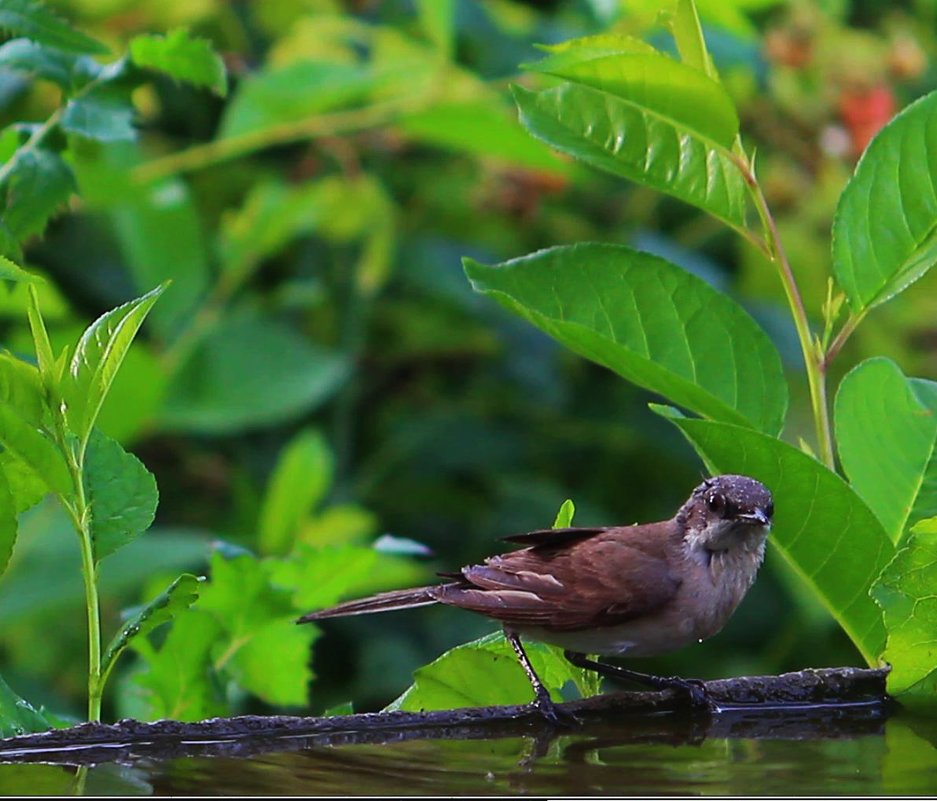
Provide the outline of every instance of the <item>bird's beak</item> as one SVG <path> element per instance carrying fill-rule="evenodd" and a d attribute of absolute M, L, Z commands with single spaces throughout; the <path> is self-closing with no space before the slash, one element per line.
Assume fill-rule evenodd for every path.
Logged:
<path fill-rule="evenodd" d="M 768 525 L 771 521 L 762 509 L 756 508 L 753 513 L 747 514 L 740 514 L 737 519 L 747 523 L 761 525 Z"/>

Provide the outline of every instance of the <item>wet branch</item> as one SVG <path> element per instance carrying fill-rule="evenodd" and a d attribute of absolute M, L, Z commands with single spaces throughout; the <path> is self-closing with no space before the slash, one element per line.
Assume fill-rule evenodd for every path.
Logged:
<path fill-rule="evenodd" d="M 788 738 L 861 736 L 879 731 L 893 706 L 885 693 L 886 670 L 837 668 L 808 670 L 774 676 L 734 678 L 705 682 L 706 690 L 719 708 L 715 713 L 693 709 L 679 692 L 617 692 L 562 704 L 562 709 L 577 716 L 579 728 L 557 730 L 549 725 L 537 711 L 526 705 L 481 707 L 430 712 L 383 712 L 330 717 L 250 716 L 211 719 L 193 723 L 165 720 L 147 723 L 126 719 L 113 724 L 86 723 L 73 727 L 0 740 L 0 762 L 41 762 L 75 765 L 124 760 L 144 755 L 158 759 L 198 755 L 247 755 L 273 751 L 299 750 L 317 746 L 393 742 L 412 739 L 467 739 L 578 734 L 613 738 L 617 742 L 699 742 L 708 737 Z"/>

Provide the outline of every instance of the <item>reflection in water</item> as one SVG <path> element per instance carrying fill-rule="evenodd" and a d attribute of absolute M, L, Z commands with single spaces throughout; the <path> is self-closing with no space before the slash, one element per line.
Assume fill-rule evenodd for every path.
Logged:
<path fill-rule="evenodd" d="M 416 795 L 655 795 L 659 794 L 790 795 L 937 793 L 937 722 L 898 714 L 884 725 L 866 730 L 850 728 L 824 730 L 816 739 L 793 736 L 784 728 L 790 721 L 779 718 L 775 732 L 752 736 L 696 736 L 694 730 L 667 715 L 639 725 L 634 719 L 620 718 L 574 733 L 549 736 L 541 729 L 531 729 L 528 737 L 513 731 L 499 737 L 464 739 L 399 739 L 381 743 L 326 745 L 299 738 L 272 740 L 264 752 L 250 756 L 186 756 L 162 760 L 133 751 L 120 752 L 120 764 L 99 764 L 88 771 L 86 793 L 98 795 Z M 0 794 L 66 795 L 74 788 L 75 767 L 46 764 L 0 764 Z"/>
<path fill-rule="evenodd" d="M 384 744 L 321 746 L 302 751 L 271 754 L 246 759 L 192 758 L 156 765 L 149 778 L 156 793 L 356 795 L 495 795 L 502 794 L 575 795 L 723 794 L 740 795 L 870 794 L 937 791 L 937 753 L 932 744 L 910 732 L 899 719 L 888 723 L 888 736 L 874 735 L 838 740 L 754 740 L 710 739 L 695 745 L 616 743 L 611 736 L 566 735 L 552 741 L 538 759 L 531 756 L 538 747 L 533 738 L 520 737 L 497 740 L 416 740 Z M 915 737 L 914 759 L 907 759 L 908 736 Z M 891 752 L 892 739 L 899 738 L 901 753 Z"/>

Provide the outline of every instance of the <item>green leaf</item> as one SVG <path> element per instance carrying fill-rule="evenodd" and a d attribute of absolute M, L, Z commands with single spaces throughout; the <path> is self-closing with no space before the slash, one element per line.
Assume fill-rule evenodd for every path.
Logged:
<path fill-rule="evenodd" d="M 43 499 L 49 493 L 49 488 L 46 482 L 35 470 L 9 450 L 5 450 L 0 455 L 0 470 L 4 474 L 9 485 L 15 511 L 17 514 L 30 508 Z"/>
<path fill-rule="evenodd" d="M 814 459 L 784 442 L 738 426 L 676 416 L 672 410 L 655 407 L 681 430 L 713 473 L 732 473 L 750 476 L 763 482 L 774 494 L 776 507 L 775 522 L 769 542 L 786 560 L 829 610 L 870 665 L 875 665 L 885 642 L 881 613 L 868 594 L 869 588 L 894 554 L 894 546 L 873 513 L 845 482 Z"/>
<path fill-rule="evenodd" d="M 920 701 L 933 706 L 937 692 L 937 595 L 933 592 L 937 582 L 937 517 L 917 523 L 904 546 L 896 554 L 871 590 L 872 596 L 882 609 L 888 637 L 883 659 L 892 665 L 887 681 L 889 694 L 906 695 L 902 700 Z"/>
<path fill-rule="evenodd" d="M 331 484 L 334 471 L 334 461 L 330 450 L 320 432 L 308 429 L 297 434 L 284 450 L 272 475 L 259 513 L 259 550 L 265 554 L 285 555 L 291 549 L 299 533 L 300 523 L 322 499 Z"/>
<path fill-rule="evenodd" d="M 908 106 L 877 134 L 867 148 L 840 198 L 834 219 L 832 247 L 834 270 L 839 284 L 846 294 L 853 313 L 859 314 L 889 299 L 918 279 L 937 262 L 937 149 L 932 145 L 937 138 L 937 92 L 933 92 Z"/>
<path fill-rule="evenodd" d="M 23 73 L 53 82 L 68 91 L 72 83 L 72 71 L 75 65 L 75 57 L 56 49 L 50 48 L 24 38 L 9 40 L 0 46 L 0 66 L 14 72 Z"/>
<path fill-rule="evenodd" d="M 739 130 L 739 119 L 733 102 L 723 87 L 704 73 L 660 53 L 624 53 L 595 57 L 590 52 L 584 60 L 573 61 L 570 56 L 574 51 L 564 53 L 565 63 L 559 65 L 549 59 L 539 64 L 526 65 L 528 69 L 543 72 L 614 95 L 643 116 L 662 122 L 674 130 L 693 137 L 711 147 L 731 148 Z"/>
<path fill-rule="evenodd" d="M 24 734 L 46 731 L 54 727 L 43 714 L 32 706 L 29 702 L 17 695 L 1 677 L 0 680 L 0 737 L 6 738 Z"/>
<path fill-rule="evenodd" d="M 835 405 L 836 440 L 843 468 L 853 488 L 876 514 L 893 542 L 899 543 L 906 529 L 923 519 L 937 515 L 937 383 L 920 379 L 907 379 L 895 363 L 883 357 L 865 360 L 844 378 L 837 393 Z"/>
<path fill-rule="evenodd" d="M 0 280 L 30 283 L 38 283 L 44 280 L 41 276 L 29 273 L 7 257 L 0 255 Z"/>
<path fill-rule="evenodd" d="M 295 612 L 288 592 L 271 584 L 264 564 L 246 554 L 227 561 L 217 552 L 212 558 L 211 581 L 203 590 L 197 608 L 212 615 L 225 633 L 213 646 L 214 668 L 232 676 L 239 685 L 269 703 L 283 705 L 299 705 L 306 703 L 308 683 L 312 677 L 309 661 L 310 646 L 319 633 L 313 626 L 295 626 Z"/>
<path fill-rule="evenodd" d="M 416 0 L 416 6 L 419 22 L 426 36 L 443 56 L 448 58 L 452 55 L 454 32 L 455 0 Z"/>
<path fill-rule="evenodd" d="M 611 369 L 628 380 L 709 418 L 752 426 L 775 435 L 781 430 L 787 405 L 787 390 L 779 355 L 765 333 L 740 306 L 693 275 L 660 258 L 617 245 L 591 243 L 545 250 L 492 267 L 464 259 L 465 271 L 476 290 L 493 295 L 502 305 L 517 313 L 577 353 Z"/>
<path fill-rule="evenodd" d="M 567 528 L 571 526 L 575 512 L 575 507 L 572 499 L 568 499 L 563 502 L 560 508 L 553 524 L 553 528 Z"/>
<path fill-rule="evenodd" d="M 513 91 L 522 122 L 531 134 L 555 148 L 595 167 L 672 195 L 705 211 L 740 231 L 746 229 L 747 191 L 743 178 L 730 151 L 675 120 L 664 117 L 652 110 L 587 86 L 565 84 L 534 93 L 515 86 Z"/>
<path fill-rule="evenodd" d="M 208 88 L 223 98 L 227 93 L 227 80 L 224 62 L 207 40 L 191 37 L 186 29 L 180 28 L 170 31 L 166 36 L 154 35 L 139 35 L 131 40 L 129 49 L 132 61 L 139 67 L 160 71 L 177 80 Z"/>
<path fill-rule="evenodd" d="M 343 356 L 313 344 L 279 321 L 251 316 L 239 316 L 223 320 L 192 354 L 173 378 L 160 422 L 165 428 L 216 433 L 226 433 L 284 422 L 316 408 L 336 391 L 348 375 L 349 365 Z"/>
<path fill-rule="evenodd" d="M 389 706 L 386 710 L 423 711 L 493 705 L 526 704 L 533 699 L 532 687 L 513 650 L 500 632 L 451 649 L 431 663 L 414 671 L 414 684 Z M 523 643 L 534 669 L 556 702 L 563 700 L 558 691 L 569 681 L 583 687 L 583 671 L 571 665 L 562 655 L 560 650 L 538 643 Z"/>
<path fill-rule="evenodd" d="M 104 314 L 88 327 L 78 342 L 62 387 L 62 392 L 66 407 L 66 415 L 69 426 L 82 444 L 86 443 L 115 376 L 136 334 L 150 309 L 165 289 L 164 284 L 135 300 L 122 305 Z"/>
<path fill-rule="evenodd" d="M 194 607 L 189 609 L 177 617 L 158 648 L 152 646 L 147 638 L 135 638 L 130 645 L 141 657 L 143 668 L 133 676 L 133 683 L 140 688 L 141 700 L 148 711 L 147 719 L 170 719 L 182 721 L 195 721 L 230 713 L 223 699 L 223 690 L 212 667 L 211 652 L 222 633 L 221 626 L 213 616 Z"/>
<path fill-rule="evenodd" d="M 183 574 L 178 577 L 161 593 L 125 622 L 107 647 L 102 660 L 102 684 L 105 683 L 118 658 L 130 644 L 134 638 L 146 636 L 160 625 L 171 620 L 182 611 L 189 608 L 199 597 L 199 585 L 205 579 L 191 574 Z"/>
<path fill-rule="evenodd" d="M 121 444 L 94 430 L 87 447 L 84 464 L 84 477 L 87 499 L 91 512 L 91 533 L 95 558 L 98 562 L 133 540 L 149 528 L 153 521 L 158 503 L 158 492 L 155 479 L 138 458 L 123 449 Z"/>
<path fill-rule="evenodd" d="M 344 107 L 364 98 L 381 83 L 381 79 L 366 68 L 348 64 L 306 61 L 299 61 L 286 66 L 270 69 L 250 77 L 240 83 L 233 98 L 226 108 L 220 131 L 220 138 L 226 138 L 259 133 L 279 125 L 298 122 L 324 112 Z"/>
<path fill-rule="evenodd" d="M 58 391 L 59 380 L 55 365 L 55 360 L 46 326 L 40 310 L 38 293 L 34 285 L 30 285 L 27 312 L 28 319 L 32 335 L 42 383 L 48 391 Z"/>
<path fill-rule="evenodd" d="M 27 151 L 20 151 L 15 155 L 16 162 L 6 183 L 5 207 L 3 211 L 3 222 L 8 231 L 18 240 L 24 240 L 33 234 L 42 234 L 48 221 L 68 200 L 76 188 L 72 171 L 59 155 L 43 149 L 34 149 Z"/>
<path fill-rule="evenodd" d="M 17 533 L 17 510 L 5 472 L 0 469 L 0 577 L 6 571 L 15 545 Z"/>
<path fill-rule="evenodd" d="M 132 124 L 134 110 L 124 93 L 112 90 L 107 86 L 100 89 L 84 93 L 68 101 L 63 111 L 60 122 L 62 128 L 72 134 L 106 143 L 135 139 L 136 131 Z"/>
<path fill-rule="evenodd" d="M 694 0 L 678 0 L 673 16 L 669 19 L 669 26 L 682 60 L 686 64 L 705 73 L 710 78 L 718 82 L 719 76 L 712 59 L 708 51 Z"/>
<path fill-rule="evenodd" d="M 14 357 L 7 353 L 0 353 L 0 403 L 7 405 L 26 421 L 36 427 L 41 426 L 46 410 L 43 387 L 38 370 L 34 366 Z"/>
<path fill-rule="evenodd" d="M 481 100 L 438 102 L 428 108 L 403 115 L 394 125 L 396 130 L 410 140 L 481 158 L 560 175 L 569 174 L 569 167 L 548 149 L 525 133 L 500 104 L 488 98 Z"/>
<path fill-rule="evenodd" d="M 7 403 L 0 402 L 0 444 L 30 468 L 45 482 L 49 489 L 65 498 L 69 498 L 74 490 L 67 463 L 64 456 L 57 446 L 47 435 L 25 419 L 16 409 Z"/>
<path fill-rule="evenodd" d="M 73 29 L 46 7 L 35 0 L 4 0 L 0 7 L 0 29 L 12 36 L 21 36 L 68 52 L 105 54 L 110 51 L 103 44 Z"/>

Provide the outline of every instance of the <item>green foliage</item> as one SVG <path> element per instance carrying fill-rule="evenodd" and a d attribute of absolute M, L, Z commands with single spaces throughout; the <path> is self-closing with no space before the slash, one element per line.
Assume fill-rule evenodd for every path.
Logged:
<path fill-rule="evenodd" d="M 918 704 L 933 707 L 937 677 L 937 645 L 934 641 L 933 634 L 937 620 L 937 601 L 933 590 L 937 577 L 937 517 L 919 522 L 911 531 L 909 538 L 887 566 L 872 590 L 872 595 L 883 610 L 889 640 L 881 657 L 891 665 L 888 681 L 889 692 L 902 695 L 903 699 Z"/>
<path fill-rule="evenodd" d="M 937 117 L 937 94 L 932 93 L 908 107 L 881 131 L 867 149 L 842 195 L 833 224 L 833 263 L 837 281 L 845 293 L 854 314 L 859 314 L 890 299 L 922 276 L 937 260 L 937 157 L 929 143 L 933 141 Z M 913 170 L 901 165 L 915 165 Z"/>
<path fill-rule="evenodd" d="M 130 55 L 133 63 L 140 67 L 162 72 L 177 80 L 208 88 L 216 94 L 224 97 L 227 92 L 227 78 L 223 61 L 208 41 L 190 37 L 186 30 L 178 29 L 165 36 L 138 35 L 130 43 Z"/>
<path fill-rule="evenodd" d="M 496 266 L 487 266 L 466 260 L 466 272 L 476 290 L 490 294 L 571 349 L 615 371 L 623 377 L 713 419 L 746 424 L 775 435 L 780 430 L 787 404 L 787 389 L 777 351 L 761 329 L 742 308 L 698 278 L 660 258 L 617 245 L 583 244 L 546 250 Z"/>
<path fill-rule="evenodd" d="M 930 383 L 932 319 L 934 200 L 928 177 L 934 112 L 932 89 L 933 27 L 916 11 L 887 12 L 856 30 L 852 4 L 761 12 L 769 1 L 557 4 L 373 3 L 255 3 L 231 17 L 222 4 L 144 4 L 120 18 L 71 0 L 55 4 L 74 29 L 39 3 L 16 0 L 0 8 L 4 119 L 0 126 L 0 254 L 0 278 L 15 285 L 0 294 L 4 339 L 0 360 L 1 474 L 6 480 L 0 559 L 13 554 L 0 585 L 2 673 L 17 688 L 23 675 L 74 717 L 82 694 L 85 602 L 120 648 L 90 659 L 102 669 L 88 687 L 106 714 L 193 719 L 311 701 L 318 712 L 354 697 L 357 709 L 383 708 L 415 666 L 484 631 L 486 622 L 440 608 L 394 623 L 365 617 L 322 627 L 355 635 L 332 644 L 291 618 L 349 597 L 417 583 L 491 553 L 494 538 L 544 524 L 562 497 L 574 496 L 584 525 L 663 519 L 699 477 L 692 449 L 645 406 L 648 391 L 702 419 L 672 418 L 714 468 L 757 471 L 776 493 L 779 520 L 770 542 L 794 570 L 780 573 L 772 553 L 747 602 L 714 646 L 649 667 L 662 673 L 770 672 L 882 655 L 897 667 L 891 691 L 926 694 L 931 676 L 909 597 L 925 610 L 926 541 L 907 529 L 934 514 Z M 530 689 L 504 644 L 488 643 L 451 657 L 459 678 L 426 668 L 407 698 L 442 705 L 505 698 L 527 701 Z M 570 678 L 584 694 L 595 690 L 548 649 L 531 648 L 555 695 Z M 902 112 L 873 139 L 868 114 L 882 93 Z M 137 636 L 117 610 L 140 605 L 155 604 Z M 163 595 L 180 571 L 209 575 L 194 603 L 190 578 Z M 160 524 L 145 535 L 157 498 L 145 463 L 160 484 Z M 557 35 L 521 80 L 511 71 Z M 491 298 L 547 331 L 553 340 L 508 316 Z M 472 280 L 487 297 L 472 292 L 457 263 L 464 252 Z M 226 542 L 205 569 L 206 541 Z M 570 349 L 614 371 L 595 369 L 561 351 Z M 160 297 L 120 305 L 171 281 Z M 799 391 L 799 345 L 810 394 Z M 923 287 L 884 305 L 915 278 Z M 40 502 L 53 489 L 64 512 Z M 700 19 L 719 44 L 710 55 Z M 834 475 L 835 453 L 850 484 Z"/>
<path fill-rule="evenodd" d="M 836 397 L 835 416 L 837 439 L 843 469 L 852 486 L 876 514 L 893 542 L 901 544 L 907 529 L 937 512 L 937 383 L 920 379 L 907 379 L 895 363 L 883 358 L 865 360 L 850 372 L 841 383 Z"/>
<path fill-rule="evenodd" d="M 0 737 L 9 737 L 21 734 L 44 731 L 53 727 L 52 723 L 38 710 L 33 707 L 30 703 L 17 695 L 1 677 L 0 679 Z"/>

